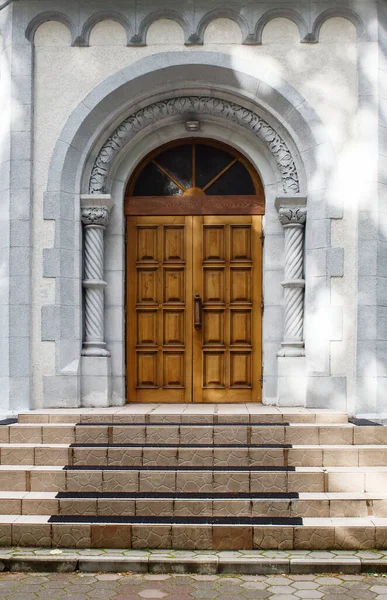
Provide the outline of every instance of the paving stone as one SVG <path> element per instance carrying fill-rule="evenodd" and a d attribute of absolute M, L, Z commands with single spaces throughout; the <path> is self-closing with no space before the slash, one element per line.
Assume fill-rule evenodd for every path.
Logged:
<path fill-rule="evenodd" d="M 49 597 L 60 600 L 120 600 L 161 599 L 174 600 L 237 600 L 354 600 L 387 600 L 387 582 L 384 577 L 348 574 L 341 574 L 334 576 L 308 574 L 299 576 L 294 574 L 288 576 L 280 575 L 257 576 L 251 575 L 194 575 L 164 573 L 160 574 L 102 573 L 49 573 L 47 574 L 2 572 L 0 576 L 0 600 L 45 600 Z M 192 553 L 184 559 L 189 560 L 200 559 L 200 553 Z M 154 557 L 163 557 L 162 551 L 148 553 Z M 116 553 L 117 561 L 125 555 Z M 113 560 L 106 553 L 105 560 Z M 217 559 L 216 555 L 210 555 L 213 559 Z M 14 551 L 14 555 L 22 553 Z"/>
<path fill-rule="evenodd" d="M 278 586 L 280 585 L 270 586 L 268 589 L 271 593 L 275 595 L 290 594 L 295 593 L 295 590 L 292 589 L 288 583 L 287 585 Z"/>
<path fill-rule="evenodd" d="M 270 598 L 270 600 L 297 600 L 297 598 L 295 595 L 291 594 L 288 594 L 284 595 L 272 595 Z"/>
<path fill-rule="evenodd" d="M 324 596 L 323 595 L 322 593 L 315 590 L 299 590 L 295 592 L 295 596 L 299 598 L 309 600 L 320 599 Z"/>
<path fill-rule="evenodd" d="M 325 586 L 340 585 L 341 585 L 341 581 L 337 578 L 331 577 L 318 577 L 314 580 L 316 584 Z M 313 574 L 307 577 L 313 578 Z"/>
<path fill-rule="evenodd" d="M 370 591 L 380 595 L 383 594 L 383 595 L 387 595 L 387 584 L 386 586 L 380 585 L 375 585 L 370 588 Z"/>
<path fill-rule="evenodd" d="M 267 586 L 264 582 L 258 581 L 249 581 L 247 582 L 242 584 L 242 587 L 248 589 L 260 590 L 264 590 L 268 587 Z"/>
<path fill-rule="evenodd" d="M 282 586 L 287 586 L 291 584 L 291 580 L 290 582 L 289 578 L 281 577 L 271 577 L 266 580 L 266 581 L 269 585 Z"/>
<path fill-rule="evenodd" d="M 296 588 L 297 589 L 313 590 L 319 588 L 318 584 L 312 581 L 297 581 L 293 583 L 292 582 L 292 587 Z"/>
<path fill-rule="evenodd" d="M 144 590 L 138 594 L 141 598 L 148 599 L 159 599 L 163 598 L 167 595 L 166 593 L 159 590 L 151 589 L 147 590 Z"/>

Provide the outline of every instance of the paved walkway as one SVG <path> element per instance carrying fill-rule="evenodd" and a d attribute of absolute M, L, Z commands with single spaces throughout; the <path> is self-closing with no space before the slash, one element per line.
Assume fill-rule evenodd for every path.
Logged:
<path fill-rule="evenodd" d="M 144 600 L 148 599 L 183 600 L 257 600 L 261 599 L 274 600 L 347 600 L 351 599 L 368 600 L 387 600 L 387 578 L 382 576 L 339 575 L 331 576 L 324 575 L 252 576 L 157 575 L 97 574 L 73 573 L 30 574 L 14 573 L 2 573 L 0 577 L 0 599 L 5 600 L 100 600 Z"/>

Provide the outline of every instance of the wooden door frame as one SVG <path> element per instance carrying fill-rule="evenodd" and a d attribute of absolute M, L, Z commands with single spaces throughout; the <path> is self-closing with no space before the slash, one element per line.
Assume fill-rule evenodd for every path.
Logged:
<path fill-rule="evenodd" d="M 135 286 L 128 286 L 129 261 L 133 256 L 133 247 L 129 234 L 128 222 L 135 222 L 130 217 L 146 216 L 150 217 L 185 216 L 258 216 L 262 217 L 265 213 L 265 199 L 263 186 L 259 175 L 256 170 L 246 158 L 232 147 L 215 141 L 203 138 L 187 138 L 168 143 L 158 148 L 142 160 L 134 172 L 127 186 L 124 203 L 126 245 L 126 278 L 125 327 L 126 333 L 125 352 L 127 403 L 129 395 L 133 390 L 132 382 L 136 379 L 135 365 L 128 365 L 127 351 L 128 337 L 128 330 L 131 322 L 128 318 L 128 297 L 134 293 Z M 252 177 L 257 193 L 249 196 L 239 195 L 217 196 L 213 195 L 205 196 L 133 196 L 134 185 L 139 174 L 152 158 L 164 150 L 181 144 L 191 142 L 202 143 L 225 149 L 239 158 L 246 167 Z M 263 307 L 263 254 L 262 250 L 263 242 L 262 219 L 257 220 L 253 219 L 252 224 L 256 234 L 253 242 L 259 245 L 259 277 L 254 277 L 257 287 L 256 291 L 259 306 Z M 253 331 L 253 343 L 252 360 L 256 360 L 259 355 L 260 380 L 262 384 L 262 369 L 263 365 L 262 346 L 262 316 L 259 320 L 259 332 Z M 262 385 L 260 385 L 258 402 L 262 401 Z M 257 275 L 256 269 L 258 265 L 253 265 L 253 274 Z M 195 391 L 192 384 L 192 402 Z M 192 372 L 192 367 L 186 372 Z"/>

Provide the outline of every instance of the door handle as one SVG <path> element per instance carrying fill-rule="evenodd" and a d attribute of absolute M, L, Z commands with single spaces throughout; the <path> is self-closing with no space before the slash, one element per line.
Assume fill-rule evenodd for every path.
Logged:
<path fill-rule="evenodd" d="M 200 294 L 196 293 L 194 299 L 194 326 L 195 330 L 200 330 L 202 327 L 202 300 Z"/>

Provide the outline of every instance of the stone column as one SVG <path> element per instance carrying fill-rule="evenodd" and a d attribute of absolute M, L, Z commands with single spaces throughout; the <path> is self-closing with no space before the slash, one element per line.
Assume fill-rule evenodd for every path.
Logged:
<path fill-rule="evenodd" d="M 84 228 L 83 248 L 84 256 L 84 274 L 83 278 L 84 296 L 84 338 L 82 352 L 82 379 L 81 386 L 82 406 L 88 406 L 105 407 L 110 405 L 111 395 L 111 354 L 106 347 L 104 327 L 104 292 L 106 285 L 104 278 L 104 232 L 108 224 L 112 205 L 110 196 L 82 196 L 81 201 L 81 217 Z"/>
<path fill-rule="evenodd" d="M 278 404 L 284 406 L 306 406 L 307 383 L 306 364 L 303 333 L 304 329 L 304 301 L 305 281 L 303 277 L 304 273 L 304 231 L 306 219 L 306 208 L 298 206 L 279 207 L 279 218 L 284 230 L 285 242 L 285 264 L 284 271 L 285 277 L 282 283 L 284 288 L 285 310 L 284 336 L 281 349 L 278 353 Z"/>
<path fill-rule="evenodd" d="M 285 314 L 284 337 L 282 344 L 282 349 L 278 355 L 282 356 L 304 356 L 304 342 L 303 338 L 304 320 L 304 297 L 305 281 L 303 277 L 304 269 L 304 228 L 306 220 L 306 207 L 287 207 L 279 209 L 279 218 L 284 229 L 285 241 L 285 266 L 284 270 L 285 278 L 283 282 L 285 302 Z"/>
<path fill-rule="evenodd" d="M 103 280 L 104 270 L 104 232 L 109 220 L 109 209 L 105 206 L 91 206 L 81 208 L 81 215 L 84 228 L 84 271 L 83 286 L 85 290 L 84 329 L 83 356 L 110 356 L 110 352 L 106 348 L 104 336 L 104 289 L 107 283 Z"/>

